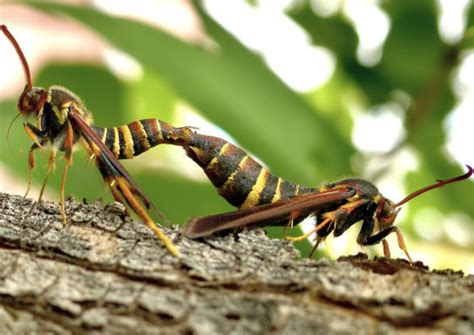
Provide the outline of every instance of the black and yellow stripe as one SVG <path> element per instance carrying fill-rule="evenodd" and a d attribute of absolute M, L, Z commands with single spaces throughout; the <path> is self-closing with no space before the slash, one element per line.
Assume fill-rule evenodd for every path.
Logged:
<path fill-rule="evenodd" d="M 99 136 L 104 144 L 110 149 L 116 158 L 121 159 L 130 159 L 135 157 L 157 145 L 165 143 L 178 145 L 182 142 L 186 142 L 185 139 L 189 137 L 192 132 L 189 128 L 175 128 L 164 122 L 156 119 L 146 119 L 133 122 L 123 126 L 107 128 L 95 127 L 91 127 Z"/>
<path fill-rule="evenodd" d="M 312 193 L 316 189 L 309 188 L 294 184 L 274 175 L 248 155 L 245 151 L 226 141 L 220 138 L 193 133 L 190 141 L 185 147 L 188 156 L 201 166 L 208 177 L 217 189 L 220 195 L 235 207 L 244 208 L 248 208 L 260 205 L 266 204 L 293 197 L 300 194 Z"/>
<path fill-rule="evenodd" d="M 109 128 L 91 127 L 118 159 L 130 159 L 142 153 L 159 144 L 170 144 L 183 147 L 189 157 L 195 161 L 203 170 L 216 188 L 219 194 L 235 207 L 247 208 L 270 203 L 315 191 L 315 189 L 294 184 L 274 175 L 248 155 L 245 151 L 230 143 L 220 138 L 198 134 L 187 127 L 177 128 L 157 119 L 148 119 L 133 122 L 124 126 Z"/>

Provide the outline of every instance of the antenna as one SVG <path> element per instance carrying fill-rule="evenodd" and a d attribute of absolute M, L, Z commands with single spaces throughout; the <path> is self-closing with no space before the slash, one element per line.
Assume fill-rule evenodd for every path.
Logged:
<path fill-rule="evenodd" d="M 6 25 L 1 24 L 0 27 L 2 31 L 10 41 L 13 45 L 20 59 L 23 66 L 26 78 L 27 83 L 26 88 L 28 91 L 32 90 L 32 82 L 31 73 L 26 59 L 18 43 L 14 37 L 10 32 L 6 26 Z"/>
<path fill-rule="evenodd" d="M 449 184 L 461 181 L 467 179 L 473 175 L 474 171 L 472 167 L 468 165 L 465 166 L 469 169 L 467 173 L 457 177 L 452 178 L 445 180 L 440 180 L 436 183 L 425 187 L 418 190 L 412 193 L 407 196 L 402 200 L 394 205 L 394 207 L 398 207 L 406 203 L 416 197 L 424 193 L 433 189 L 442 187 L 448 184 Z"/>

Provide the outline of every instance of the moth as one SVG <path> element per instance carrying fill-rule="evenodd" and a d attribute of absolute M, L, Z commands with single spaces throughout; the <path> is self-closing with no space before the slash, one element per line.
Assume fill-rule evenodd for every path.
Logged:
<path fill-rule="evenodd" d="M 325 240 L 331 233 L 336 237 L 342 234 L 355 223 L 362 221 L 362 225 L 356 242 L 362 246 L 373 245 L 382 242 L 385 256 L 390 257 L 390 249 L 385 237 L 392 233 L 396 234 L 399 248 L 405 253 L 408 259 L 412 262 L 401 231 L 393 225 L 401 206 L 416 197 L 430 190 L 467 179 L 473 175 L 473 169 L 467 165 L 468 172 L 460 176 L 440 181 L 415 191 L 397 203 L 385 198 L 371 182 L 361 179 L 347 179 L 314 187 L 308 187 L 290 182 L 272 174 L 269 170 L 263 167 L 243 150 L 221 138 L 203 135 L 187 129 L 187 136 L 176 144 L 184 147 L 188 156 L 202 168 L 221 196 L 234 206 L 240 208 L 236 211 L 203 217 L 191 218 L 183 229 L 183 235 L 191 239 L 205 236 L 219 231 L 250 226 L 286 226 L 291 227 L 299 223 L 311 215 L 315 217 L 316 226 L 312 230 L 298 237 L 288 239 L 294 241 L 303 240 L 316 233 L 316 242 L 310 256 L 316 251 L 320 242 Z"/>
<path fill-rule="evenodd" d="M 39 87 L 33 87 L 30 70 L 26 58 L 16 40 L 5 25 L 0 25 L 1 30 L 11 42 L 21 61 L 26 79 L 26 84 L 19 98 L 17 107 L 21 115 L 27 118 L 32 116 L 36 122 L 35 126 L 27 121 L 23 123 L 25 132 L 33 142 L 28 155 L 28 163 L 29 175 L 27 195 L 31 185 L 31 175 L 35 165 L 35 152 L 40 149 L 49 151 L 49 161 L 45 178 L 39 194 L 38 203 L 41 199 L 49 176 L 54 167 L 58 151 L 64 153 L 65 165 L 62 175 L 60 193 L 60 204 L 62 220 L 65 224 L 67 219 L 64 203 L 64 195 L 67 172 L 72 162 L 72 150 L 75 145 L 82 145 L 94 161 L 115 199 L 133 210 L 156 235 L 173 255 L 179 255 L 178 249 L 174 244 L 157 226 L 147 212 L 147 208 L 155 210 L 162 219 L 167 220 L 145 195 L 120 162 L 120 158 L 132 158 L 148 149 L 154 138 L 148 138 L 147 130 L 154 125 L 137 122 L 130 126 L 103 128 L 91 126 L 92 116 L 79 97 L 64 87 L 52 86 L 47 89 Z"/>

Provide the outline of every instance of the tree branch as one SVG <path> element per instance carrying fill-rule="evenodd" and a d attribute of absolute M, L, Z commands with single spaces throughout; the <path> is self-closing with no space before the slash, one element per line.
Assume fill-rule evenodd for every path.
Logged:
<path fill-rule="evenodd" d="M 412 265 L 405 261 L 381 258 L 370 260 L 363 254 L 341 258 L 337 262 L 297 259 L 298 253 L 287 241 L 268 239 L 260 228 L 236 234 L 225 234 L 194 241 L 180 237 L 177 229 L 165 230 L 176 242 L 182 254 L 179 258 L 172 257 L 145 226 L 124 215 L 124 208 L 116 203 L 104 208 L 101 204 L 83 205 L 68 199 L 67 208 L 70 224 L 62 226 L 59 205 L 44 201 L 27 216 L 32 200 L 0 193 L 0 329 L 12 333 L 51 332 L 60 333 L 84 333 L 92 331 L 103 333 L 181 333 L 204 334 L 297 334 L 339 332 L 346 333 L 427 332 L 474 333 L 474 277 L 451 271 L 430 271 L 420 263 Z"/>

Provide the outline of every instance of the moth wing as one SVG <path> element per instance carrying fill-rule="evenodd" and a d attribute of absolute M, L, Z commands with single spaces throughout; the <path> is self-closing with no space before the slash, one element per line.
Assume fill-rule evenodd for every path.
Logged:
<path fill-rule="evenodd" d="M 187 223 L 183 229 L 183 235 L 191 239 L 208 235 L 218 231 L 261 223 L 267 220 L 281 218 L 282 220 L 286 218 L 295 218 L 310 214 L 322 207 L 332 203 L 350 198 L 356 193 L 352 188 L 345 188 L 301 195 L 271 203 L 240 210 L 209 216 L 191 218 Z"/>

